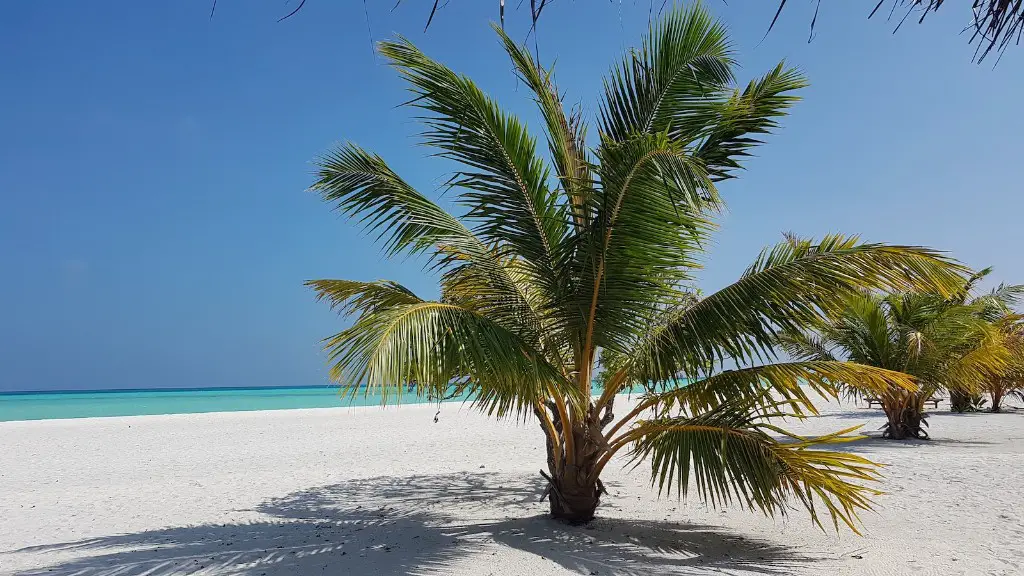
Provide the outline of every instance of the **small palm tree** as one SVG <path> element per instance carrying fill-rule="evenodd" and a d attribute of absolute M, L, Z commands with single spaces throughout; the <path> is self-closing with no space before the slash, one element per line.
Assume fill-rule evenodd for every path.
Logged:
<path fill-rule="evenodd" d="M 1009 356 L 1005 368 L 1000 372 L 990 375 L 983 383 L 982 387 L 991 397 L 991 412 L 1000 412 L 1003 400 L 1008 396 L 1015 396 L 1024 402 L 1024 316 L 1015 312 L 1013 308 L 1024 299 L 1024 285 L 1010 285 L 1000 284 L 997 288 L 975 300 L 985 307 L 985 315 L 995 326 L 1001 335 Z"/>
<path fill-rule="evenodd" d="M 991 412 L 1000 412 L 1003 400 L 1009 396 L 1016 396 L 1019 400 L 1024 401 L 1024 320 L 1021 315 L 1013 314 L 1008 314 L 998 321 L 997 325 L 1003 334 L 1011 356 L 1007 366 L 1005 370 L 986 379 L 983 385 L 984 390 L 991 395 Z"/>
<path fill-rule="evenodd" d="M 441 298 L 432 302 L 391 281 L 316 280 L 309 283 L 323 299 L 354 318 L 353 325 L 325 341 L 335 379 L 351 392 L 375 390 L 389 403 L 409 386 L 424 397 L 466 392 L 480 409 L 495 416 L 536 417 L 547 445 L 546 489 L 552 516 L 575 523 L 591 520 L 603 491 L 601 473 L 617 453 L 649 461 L 658 489 L 685 495 L 692 486 L 711 505 L 732 502 L 770 514 L 784 513 L 791 499 L 805 506 L 816 523 L 821 504 L 837 527 L 840 520 L 853 528 L 857 510 L 869 507 L 875 465 L 853 454 L 809 449 L 849 439 L 848 430 L 818 438 L 789 437 L 766 418 L 814 413 L 807 388 L 835 395 L 838 381 L 872 390 L 914 386 L 908 376 L 866 365 L 828 361 L 770 363 L 778 330 L 806 328 L 858 290 L 925 288 L 951 294 L 962 282 L 962 267 L 925 248 L 858 243 L 857 239 L 831 235 L 820 242 L 790 240 L 764 253 L 738 282 L 701 299 L 690 287 L 722 201 L 715 184 L 734 175 L 742 160 L 792 104 L 804 78 L 781 64 L 740 90 L 732 88 L 734 63 L 724 28 L 699 7 L 673 10 L 609 73 L 599 108 L 597 136 L 590 139 L 581 111 L 567 112 L 550 73 L 496 27 L 523 85 L 533 93 L 547 134 L 546 159 L 517 117 L 503 111 L 470 80 L 430 58 L 406 40 L 380 43 L 380 52 L 410 85 L 413 106 L 422 112 L 424 142 L 463 167 L 449 181 L 466 216 L 457 219 L 408 185 L 379 157 L 351 144 L 341 145 L 319 160 L 315 192 L 379 236 L 388 254 L 426 254 L 440 276 Z M 622 418 L 614 416 L 615 394 L 645 383 L 656 383 Z M 609 369 L 601 395 L 590 395 L 599 356 Z"/>
<path fill-rule="evenodd" d="M 783 348 L 793 357 L 806 360 L 846 360 L 910 374 L 916 378 L 919 388 L 913 391 L 894 385 L 880 394 L 870 394 L 878 398 L 887 417 L 884 436 L 892 439 L 927 438 L 925 404 L 932 396 L 943 390 L 969 398 L 980 391 L 979 384 L 1004 370 L 1008 357 L 1004 339 L 990 317 L 993 300 L 988 296 L 968 301 L 967 296 L 974 283 L 988 271 L 970 279 L 951 296 L 922 292 L 907 292 L 885 295 L 866 292 L 850 297 L 844 309 L 812 331 L 786 334 L 782 337 Z M 854 388 L 852 392 L 864 394 L 864 390 Z"/>
<path fill-rule="evenodd" d="M 1024 285 L 1010 285 L 1002 284 L 988 293 L 972 297 L 979 283 L 992 273 L 992 268 L 988 267 L 972 275 L 965 284 L 964 288 L 949 299 L 948 305 L 962 306 L 969 304 L 974 313 L 982 320 L 994 324 L 998 334 L 1002 335 L 1005 345 L 1009 345 L 1013 329 L 1012 307 L 1024 296 Z M 955 387 L 949 390 L 950 411 L 960 413 L 980 410 L 985 402 L 982 390 L 973 385 L 970 389 Z M 983 382 L 983 388 L 987 391 L 991 385 L 998 390 L 1002 385 L 995 383 L 1012 368 L 1008 363 L 1006 367 L 988 375 Z M 1007 348 L 1006 353 L 1012 355 L 1012 350 Z M 1006 394 L 997 394 L 1001 398 Z"/>

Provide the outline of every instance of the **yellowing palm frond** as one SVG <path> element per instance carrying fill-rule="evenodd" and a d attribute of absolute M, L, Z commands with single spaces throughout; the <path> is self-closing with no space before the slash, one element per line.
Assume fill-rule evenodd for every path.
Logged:
<path fill-rule="evenodd" d="M 786 401 L 790 410 L 799 415 L 817 414 L 812 394 L 821 398 L 838 398 L 841 393 L 853 388 L 868 394 L 881 394 L 894 388 L 914 392 L 918 387 L 912 377 L 902 373 L 851 362 L 829 361 L 802 361 L 770 364 L 720 372 L 703 379 L 648 397 L 642 403 L 669 409 L 679 408 L 695 415 L 741 398 L 756 398 L 766 402 Z"/>
<path fill-rule="evenodd" d="M 808 511 L 813 521 L 820 526 L 818 507 L 823 506 L 836 528 L 840 521 L 856 532 L 857 511 L 871 509 L 871 497 L 880 493 L 867 485 L 878 480 L 877 465 L 856 454 L 815 449 L 821 446 L 851 441 L 862 437 L 849 435 L 856 427 L 818 438 L 799 438 L 766 422 L 766 418 L 791 416 L 782 405 L 774 408 L 735 402 L 724 404 L 695 416 L 678 416 L 640 422 L 628 435 L 633 444 L 632 455 L 637 460 L 650 460 L 653 482 L 661 492 L 685 497 L 693 484 L 702 500 L 713 506 L 729 505 L 735 502 L 770 516 L 785 515 L 789 502 L 798 502 Z M 772 434 L 783 434 L 781 439 Z"/>

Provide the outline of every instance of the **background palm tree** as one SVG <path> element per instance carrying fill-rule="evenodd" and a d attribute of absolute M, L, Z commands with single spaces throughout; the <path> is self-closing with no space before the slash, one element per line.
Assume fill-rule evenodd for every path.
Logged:
<path fill-rule="evenodd" d="M 784 334 L 781 346 L 792 356 L 799 359 L 830 360 L 844 359 L 909 374 L 916 378 L 920 388 L 914 392 L 895 386 L 876 396 L 888 418 L 884 436 L 895 439 L 927 437 L 924 407 L 927 400 L 942 390 L 949 392 L 953 403 L 957 394 L 965 406 L 981 389 L 981 383 L 1006 370 L 1009 354 L 1005 339 L 994 320 L 1016 287 L 1002 288 L 981 297 L 970 299 L 970 291 L 990 270 L 986 269 L 966 280 L 960 289 L 949 296 L 934 293 L 906 292 L 885 295 L 867 292 L 852 296 L 841 311 L 811 331 Z M 864 393 L 855 388 L 852 393 Z"/>
<path fill-rule="evenodd" d="M 1009 356 L 1006 366 L 1002 371 L 990 375 L 983 383 L 982 389 L 990 395 L 992 412 L 1000 412 L 1002 403 L 1005 398 L 1012 395 L 1024 401 L 1024 316 L 1015 312 L 1014 307 L 1024 299 L 1024 285 L 1000 285 L 975 301 L 984 304 L 986 317 L 994 324 L 1001 335 Z"/>
<path fill-rule="evenodd" d="M 590 521 L 602 494 L 601 472 L 617 452 L 649 460 L 658 490 L 686 495 L 692 484 L 709 504 L 735 503 L 770 514 L 784 513 L 790 499 L 805 505 L 815 523 L 823 506 L 833 521 L 853 525 L 857 509 L 869 507 L 874 464 L 854 454 L 809 449 L 848 439 L 847 430 L 819 438 L 777 437 L 785 432 L 768 421 L 768 417 L 814 413 L 808 389 L 835 395 L 837 381 L 875 391 L 914 387 L 909 376 L 866 365 L 829 361 L 770 363 L 779 329 L 805 329 L 859 290 L 925 288 L 949 295 L 963 283 L 964 268 L 925 248 L 859 243 L 856 238 L 830 236 L 817 243 L 792 239 L 764 252 L 737 282 L 702 299 L 689 287 L 722 202 L 715 182 L 732 177 L 743 159 L 792 104 L 804 78 L 781 64 L 740 90 L 733 88 L 733 58 L 724 28 L 699 7 L 669 12 L 607 76 L 594 138 L 579 110 L 565 111 L 550 72 L 496 27 L 519 76 L 537 102 L 547 137 L 546 159 L 517 117 L 503 111 L 471 81 L 430 58 L 406 40 L 380 43 L 380 52 L 410 85 L 412 105 L 422 113 L 424 143 L 463 166 L 449 181 L 466 216 L 455 218 L 404 182 L 380 158 L 352 144 L 341 145 L 319 160 L 314 191 L 375 233 L 389 254 L 426 254 L 440 277 L 441 298 L 430 302 L 389 281 L 316 280 L 309 283 L 323 299 L 355 319 L 351 326 L 326 340 L 334 378 L 350 392 L 375 389 L 388 403 L 409 385 L 424 396 L 466 391 L 481 410 L 497 416 L 535 416 L 546 435 L 548 494 L 552 516 L 574 522 Z M 647 381 L 659 383 L 620 419 L 614 413 L 615 394 Z M 597 355 L 601 354 L 610 369 L 601 397 L 590 396 Z"/>
<path fill-rule="evenodd" d="M 1016 396 L 1019 400 L 1024 401 L 1024 320 L 1021 315 L 1013 314 L 1008 314 L 997 323 L 1003 333 L 1010 351 L 1011 357 L 1005 370 L 1001 373 L 990 376 L 983 384 L 983 388 L 991 397 L 991 412 L 1001 412 L 1002 402 L 1007 396 Z"/>
<path fill-rule="evenodd" d="M 979 282 L 991 274 L 993 268 L 989 267 L 982 270 L 969 278 L 964 288 L 950 300 L 951 304 L 959 305 L 970 304 L 981 319 L 994 324 L 997 332 L 1003 339 L 1003 345 L 1007 346 L 1008 364 L 998 371 L 988 374 L 983 381 L 981 388 L 973 387 L 969 390 L 965 389 L 953 389 L 949 390 L 950 410 L 955 412 L 978 411 L 984 406 L 984 391 L 994 392 L 993 399 L 997 404 L 1010 390 L 1000 393 L 1004 386 L 1012 386 L 1013 379 L 1010 373 L 1013 371 L 1016 354 L 1013 306 L 1017 304 L 1024 295 L 1024 285 L 1011 285 L 1001 284 L 990 292 L 977 296 L 972 296 Z M 994 404 L 993 411 L 999 411 Z"/>

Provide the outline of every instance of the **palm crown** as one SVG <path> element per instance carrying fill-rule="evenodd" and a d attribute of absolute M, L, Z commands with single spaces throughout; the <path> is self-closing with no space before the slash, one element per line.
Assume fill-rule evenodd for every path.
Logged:
<path fill-rule="evenodd" d="M 856 509 L 869 506 L 873 465 L 859 456 L 806 448 L 845 439 L 844 435 L 780 441 L 765 417 L 814 412 L 803 385 L 832 394 L 838 381 L 870 389 L 914 385 L 907 376 L 858 364 L 827 361 L 771 363 L 778 331 L 804 329 L 858 290 L 925 288 L 948 294 L 961 284 L 962 267 L 925 248 L 859 243 L 856 238 L 834 235 L 817 242 L 792 238 L 764 252 L 736 283 L 701 299 L 689 287 L 722 203 L 715 183 L 734 176 L 742 160 L 796 100 L 793 92 L 806 84 L 799 73 L 781 64 L 740 90 L 733 88 L 733 57 L 724 28 L 699 7 L 671 10 L 606 77 L 594 137 L 579 110 L 567 111 L 550 72 L 496 27 L 517 72 L 538 105 L 547 138 L 546 156 L 518 119 L 503 111 L 470 80 L 425 55 L 405 39 L 380 44 L 380 52 L 408 83 L 423 124 L 423 142 L 463 167 L 449 180 L 466 215 L 455 218 L 405 182 L 379 157 L 347 143 L 320 158 L 314 191 L 378 236 L 388 254 L 426 254 L 440 275 L 441 299 L 427 302 L 393 281 L 320 280 L 309 282 L 322 298 L 354 318 L 352 326 L 326 340 L 335 378 L 354 392 L 360 386 L 379 391 L 387 402 L 408 385 L 422 395 L 440 395 L 451 389 L 470 392 L 477 406 L 492 414 L 535 415 L 548 446 L 547 490 L 553 515 L 573 521 L 590 520 L 603 490 L 599 475 L 614 454 L 626 449 L 636 458 L 649 458 L 657 486 L 684 495 L 692 484 L 709 503 L 737 502 L 769 514 L 785 512 L 784 503 L 795 496 L 817 521 L 814 502 L 823 502 L 833 521 L 852 525 Z M 614 394 L 633 386 L 657 382 L 625 417 L 615 420 Z M 589 394 L 599 353 L 606 366 L 605 388 L 598 399 Z M 723 371 L 725 362 L 747 367 Z"/>

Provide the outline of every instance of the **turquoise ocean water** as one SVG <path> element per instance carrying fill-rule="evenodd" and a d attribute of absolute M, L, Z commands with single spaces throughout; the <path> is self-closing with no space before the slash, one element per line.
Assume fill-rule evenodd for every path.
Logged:
<path fill-rule="evenodd" d="M 319 386 L 315 387 L 174 389 L 154 390 L 118 390 L 32 393 L 0 393 L 0 422 L 7 421 L 141 415 L 241 411 L 381 405 L 380 395 L 359 393 L 353 397 L 339 395 L 337 387 Z M 423 403 L 424 400 L 411 393 L 404 393 L 400 400 L 401 404 Z M 449 400 L 453 402 L 465 401 L 466 396 Z M 389 398 L 389 404 L 394 403 L 395 398 Z"/>
<path fill-rule="evenodd" d="M 65 418 L 241 411 L 380 405 L 380 395 L 359 393 L 353 398 L 340 396 L 337 387 L 318 386 L 312 387 L 183 389 L 147 390 L 25 393 L 0 393 L 0 421 L 31 420 Z M 424 402 L 414 394 L 405 393 L 400 400 L 402 404 Z M 465 398 L 456 398 L 451 401 L 460 401 Z M 389 404 L 395 400 L 389 397 Z"/>

